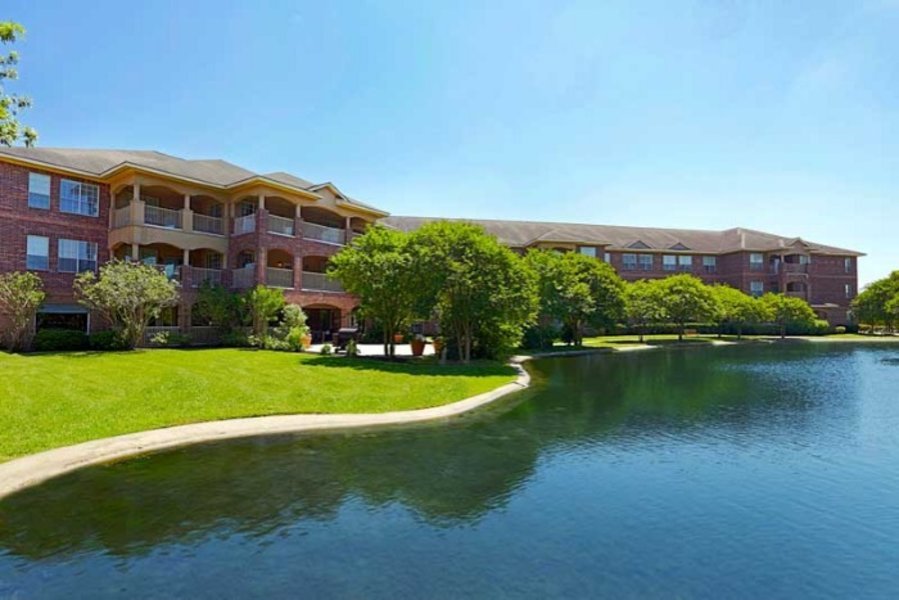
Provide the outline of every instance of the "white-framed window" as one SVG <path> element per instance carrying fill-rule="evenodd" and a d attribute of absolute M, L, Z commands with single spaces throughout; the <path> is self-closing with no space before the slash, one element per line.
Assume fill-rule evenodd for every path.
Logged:
<path fill-rule="evenodd" d="M 640 270 L 647 271 L 651 271 L 653 268 L 653 255 L 649 254 L 639 254 L 638 257 Z"/>
<path fill-rule="evenodd" d="M 603 259 L 605 263 L 610 264 L 611 264 L 611 255 L 609 252 L 605 252 L 604 255 Z"/>
<path fill-rule="evenodd" d="M 26 243 L 26 269 L 31 270 L 49 271 L 49 237 L 28 235 Z"/>
<path fill-rule="evenodd" d="M 60 211 L 70 213 L 96 217 L 99 213 L 99 187 L 94 184 L 85 183 L 64 179 L 60 180 Z"/>
<path fill-rule="evenodd" d="M 750 271 L 764 271 L 764 255 L 761 253 L 751 253 L 749 259 Z"/>
<path fill-rule="evenodd" d="M 85 271 L 95 271 L 97 268 L 97 243 L 75 240 L 63 239 L 59 239 L 58 244 L 58 271 L 66 273 L 79 273 Z"/>
<path fill-rule="evenodd" d="M 668 271 L 675 271 L 677 268 L 677 255 L 663 255 L 663 270 Z"/>
<path fill-rule="evenodd" d="M 846 299 L 851 299 L 852 297 L 852 285 L 847 283 L 844 287 L 845 295 Z"/>
<path fill-rule="evenodd" d="M 28 207 L 47 210 L 50 208 L 50 185 L 51 179 L 49 175 L 31 172 L 29 174 L 28 197 Z"/>
<path fill-rule="evenodd" d="M 591 257 L 596 258 L 597 254 L 596 248 L 591 246 L 580 246 L 578 249 L 579 253 Z"/>
<path fill-rule="evenodd" d="M 764 294 L 764 281 L 750 281 L 750 294 L 753 296 L 760 296 Z"/>
<path fill-rule="evenodd" d="M 623 253 L 622 256 L 622 268 L 625 270 L 637 270 L 637 255 L 633 253 Z"/>
<path fill-rule="evenodd" d="M 851 257 L 845 257 L 844 260 L 844 270 L 847 274 L 852 272 L 852 261 Z"/>
<path fill-rule="evenodd" d="M 692 255 L 678 255 L 678 270 L 683 271 L 692 271 Z"/>
<path fill-rule="evenodd" d="M 717 270 L 717 256 L 703 256 L 702 260 L 703 268 L 704 272 L 709 273 L 715 273 Z"/>

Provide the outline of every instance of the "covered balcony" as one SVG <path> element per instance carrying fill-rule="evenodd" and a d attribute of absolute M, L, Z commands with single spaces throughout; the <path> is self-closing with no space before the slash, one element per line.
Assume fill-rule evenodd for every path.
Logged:
<path fill-rule="evenodd" d="M 220 235 L 224 234 L 224 205 L 211 196 L 183 194 L 171 188 L 161 185 L 147 185 L 133 184 L 122 189 L 115 195 L 112 219 L 113 229 L 131 225 L 148 226 L 177 230 L 192 231 Z"/>
<path fill-rule="evenodd" d="M 235 204 L 235 211 L 232 234 L 236 236 L 256 232 L 256 215 L 259 205 L 257 197 L 245 197 Z"/>
<path fill-rule="evenodd" d="M 216 286 L 224 286 L 224 271 L 225 259 L 223 254 L 211 249 L 202 248 L 189 251 L 189 262 L 186 268 L 182 268 L 183 277 L 185 284 L 195 288 L 205 285 Z"/>
<path fill-rule="evenodd" d="M 345 291 L 339 282 L 328 277 L 326 273 L 329 258 L 321 256 L 305 256 L 302 260 L 303 267 L 302 278 L 302 290 L 307 291 L 332 292 L 341 293 Z"/>
<path fill-rule="evenodd" d="M 268 214 L 266 228 L 269 233 L 292 237 L 295 235 L 295 226 L 297 210 L 296 205 L 281 197 L 265 197 L 264 201 L 266 210 Z"/>
<path fill-rule="evenodd" d="M 800 282 L 789 282 L 786 284 L 785 295 L 795 297 L 802 298 L 806 298 L 808 293 L 808 288 L 807 284 Z"/>
<path fill-rule="evenodd" d="M 267 253 L 267 257 L 265 277 L 266 286 L 287 289 L 294 289 L 294 284 L 293 255 L 281 249 L 272 249 Z"/>
<path fill-rule="evenodd" d="M 256 279 L 256 256 L 254 252 L 250 250 L 244 250 L 239 253 L 236 258 L 236 263 L 232 272 L 232 282 L 234 287 L 240 289 L 246 289 L 254 286 Z"/>
<path fill-rule="evenodd" d="M 113 248 L 113 256 L 120 260 L 128 260 L 137 261 L 156 267 L 171 279 L 181 280 L 182 272 L 181 268 L 188 256 L 188 251 L 163 243 L 154 243 L 145 245 L 131 244 L 133 245 L 121 244 Z"/>
<path fill-rule="evenodd" d="M 304 206 L 301 210 L 303 234 L 304 238 L 337 245 L 345 245 L 347 241 L 346 219 L 340 215 L 319 207 Z"/>
<path fill-rule="evenodd" d="M 189 205 L 192 213 L 192 227 L 193 231 L 217 235 L 224 235 L 225 231 L 224 204 L 209 196 L 201 195 L 195 195 L 190 197 L 190 201 Z"/>

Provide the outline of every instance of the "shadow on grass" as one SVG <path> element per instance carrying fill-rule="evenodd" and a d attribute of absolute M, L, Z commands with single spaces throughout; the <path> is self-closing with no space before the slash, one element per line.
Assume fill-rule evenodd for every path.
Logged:
<path fill-rule="evenodd" d="M 420 360 L 399 360 L 391 361 L 383 358 L 365 357 L 352 358 L 343 356 L 311 356 L 302 360 L 302 365 L 309 366 L 366 371 L 378 371 L 383 372 L 416 375 L 441 376 L 465 376 L 478 377 L 501 376 L 512 376 L 518 373 L 515 369 L 502 363 L 491 361 L 475 361 L 467 365 L 456 363 L 442 365 L 433 360 L 426 359 Z"/>

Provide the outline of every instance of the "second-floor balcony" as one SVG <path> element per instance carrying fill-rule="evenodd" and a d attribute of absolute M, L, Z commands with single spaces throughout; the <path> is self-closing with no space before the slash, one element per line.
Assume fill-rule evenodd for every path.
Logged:
<path fill-rule="evenodd" d="M 302 276 L 302 289 L 312 291 L 321 291 L 341 293 L 345 291 L 340 282 L 330 278 L 324 273 L 307 271 L 303 271 Z"/>
<path fill-rule="evenodd" d="M 270 287 L 289 289 L 294 288 L 293 277 L 293 269 L 270 267 L 266 267 L 266 285 Z"/>
<path fill-rule="evenodd" d="M 331 227 L 310 222 L 302 222 L 303 236 L 308 239 L 316 240 L 332 244 L 344 245 L 346 242 L 346 229 Z"/>
<path fill-rule="evenodd" d="M 193 213 L 193 230 L 200 232 L 220 235 L 224 235 L 224 220 L 221 218 L 197 213 Z"/>
<path fill-rule="evenodd" d="M 295 232 L 295 219 L 284 217 L 273 214 L 269 214 L 267 217 L 267 228 L 269 233 L 287 236 L 294 236 Z"/>

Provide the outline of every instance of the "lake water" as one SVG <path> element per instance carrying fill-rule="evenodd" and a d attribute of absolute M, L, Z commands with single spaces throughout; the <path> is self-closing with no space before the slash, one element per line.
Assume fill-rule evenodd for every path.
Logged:
<path fill-rule="evenodd" d="M 676 349 L 542 360 L 531 365 L 535 386 L 490 410 L 454 422 L 402 430 L 246 440 L 193 447 L 73 473 L 0 502 L 0 598 L 212 598 L 599 597 L 768 598 L 838 597 L 896 598 L 899 594 L 899 347 L 825 344 L 772 345 Z"/>

